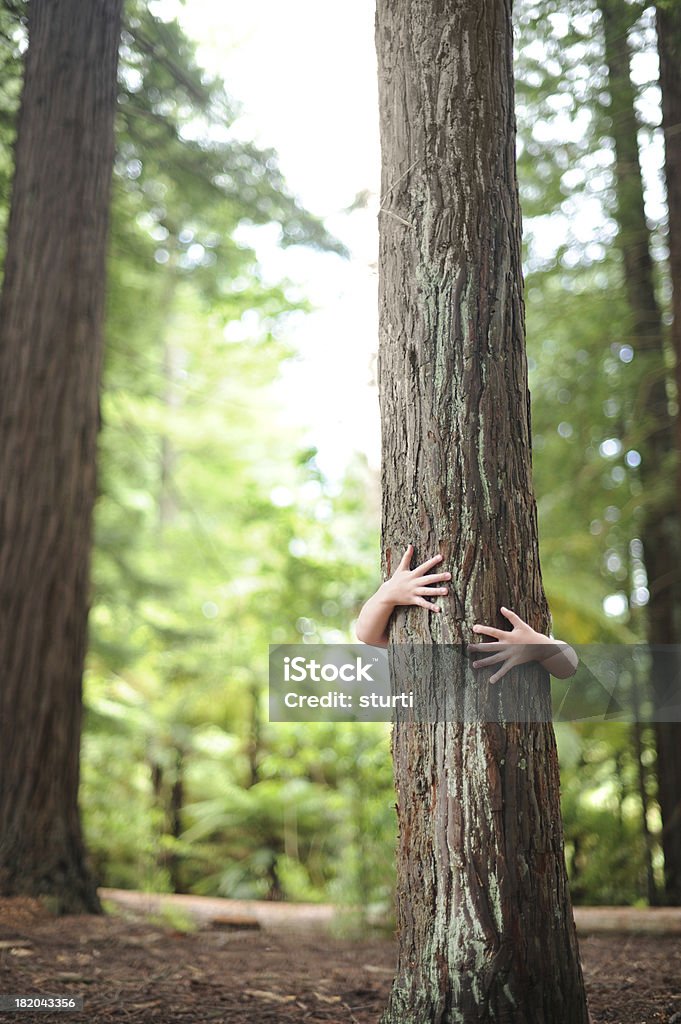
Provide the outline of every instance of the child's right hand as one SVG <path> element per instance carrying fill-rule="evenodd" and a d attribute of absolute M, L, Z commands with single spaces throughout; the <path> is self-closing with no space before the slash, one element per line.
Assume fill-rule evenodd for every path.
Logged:
<path fill-rule="evenodd" d="M 447 587 L 434 587 L 433 584 L 452 579 L 450 572 L 428 574 L 428 570 L 432 568 L 442 561 L 443 555 L 436 555 L 413 569 L 409 569 L 415 548 L 410 544 L 407 548 L 393 576 L 380 587 L 379 594 L 381 601 L 394 607 L 412 605 L 418 605 L 434 612 L 440 612 L 441 608 L 427 597 L 445 596 L 449 593 Z"/>

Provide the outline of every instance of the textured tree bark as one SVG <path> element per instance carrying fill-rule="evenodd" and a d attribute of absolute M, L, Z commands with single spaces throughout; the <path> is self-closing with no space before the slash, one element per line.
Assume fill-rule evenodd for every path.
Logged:
<path fill-rule="evenodd" d="M 46 895 L 57 912 L 101 911 L 82 840 L 78 803 L 82 676 L 88 606 L 88 569 L 93 501 L 105 285 L 105 264 L 121 0 L 31 0 L 29 7 L 29 43 L 15 157 L 15 172 L 0 315 L 0 607 L 2 626 L 0 649 L 0 893 Z"/>
<path fill-rule="evenodd" d="M 602 18 L 610 97 L 611 133 L 615 144 L 618 236 L 622 257 L 640 384 L 640 403 L 647 432 L 642 441 L 641 479 L 645 487 L 646 505 L 642 536 L 650 594 L 648 609 L 648 639 L 652 647 L 653 700 L 663 705 L 669 690 L 668 657 L 655 646 L 678 643 L 681 638 L 681 592 L 680 583 L 681 549 L 680 510 L 676 503 L 673 482 L 677 473 L 678 457 L 675 448 L 674 426 L 667 399 L 663 320 L 655 292 L 649 230 L 646 222 L 638 143 L 638 123 L 635 108 L 635 92 L 630 75 L 630 55 L 627 33 L 637 12 L 626 0 L 597 0 Z M 658 798 L 663 822 L 663 846 L 665 861 L 665 903 L 681 903 L 681 723 L 656 721 Z"/>
<path fill-rule="evenodd" d="M 169 810 L 169 833 L 175 840 L 179 840 L 183 830 L 182 821 L 184 806 L 184 787 L 185 759 L 184 750 L 178 747 L 176 751 L 175 764 L 175 777 L 170 791 Z M 169 857 L 169 873 L 172 891 L 179 894 L 184 891 L 182 876 L 182 859 L 174 850 Z"/>
<path fill-rule="evenodd" d="M 677 394 L 681 402 L 681 2 L 677 0 L 663 0 L 656 5 L 656 20 L 660 68 L 659 79 L 661 94 L 662 120 L 665 142 L 665 169 L 668 215 L 669 268 L 672 287 L 672 313 L 671 337 L 676 360 L 676 376 Z M 677 467 L 677 503 L 681 510 L 681 458 Z M 676 416 L 676 439 L 677 451 L 681 452 L 681 415 Z"/>
<path fill-rule="evenodd" d="M 408 542 L 416 544 L 416 561 L 440 551 L 454 577 L 441 616 L 417 608 L 401 610 L 392 623 L 390 641 L 420 643 L 424 651 L 472 640 L 471 625 L 478 620 L 505 626 L 498 613 L 502 603 L 513 608 L 540 631 L 548 630 L 549 616 L 541 580 L 531 468 L 530 415 L 524 337 L 519 208 L 515 164 L 515 129 L 510 0 L 378 0 L 376 19 L 382 161 L 379 285 L 384 572 L 390 574 Z M 537 668 L 517 683 L 543 723 L 465 721 L 397 722 L 392 731 L 399 828 L 397 909 L 399 952 L 397 971 L 383 1024 L 441 1024 L 495 1021 L 516 1024 L 586 1024 L 587 1011 L 565 867 L 557 765 L 548 676 Z M 453 679 L 427 673 L 413 680 L 414 689 L 444 704 L 447 686 L 459 694 L 488 688 L 460 662 Z"/>
<path fill-rule="evenodd" d="M 668 0 L 657 4 L 656 13 L 662 106 L 662 123 L 665 140 L 665 169 L 668 215 L 669 270 L 672 287 L 672 313 L 671 338 L 675 356 L 677 401 L 676 428 L 677 472 L 676 504 L 677 516 L 681 517 L 681 389 L 681 1 Z M 663 727 L 661 736 L 658 728 L 658 746 L 660 761 L 659 799 L 663 810 L 663 843 L 665 855 L 665 885 L 667 901 L 681 906 L 681 724 L 673 723 Z M 681 641 L 681 631 L 677 623 L 676 642 Z"/>

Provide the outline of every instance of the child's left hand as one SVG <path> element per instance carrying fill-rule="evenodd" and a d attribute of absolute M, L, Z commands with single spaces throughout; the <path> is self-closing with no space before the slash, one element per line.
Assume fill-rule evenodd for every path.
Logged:
<path fill-rule="evenodd" d="M 546 649 L 546 660 L 560 651 L 560 645 L 550 638 L 534 630 L 509 608 L 501 607 L 501 612 L 513 627 L 510 631 L 499 629 L 485 625 L 475 624 L 472 628 L 474 632 L 495 638 L 496 642 L 480 644 L 469 644 L 468 653 L 475 656 L 479 653 L 486 655 L 483 659 L 472 663 L 472 668 L 489 667 L 496 664 L 501 664 L 501 668 L 490 677 L 489 682 L 494 683 L 501 679 L 511 668 L 534 660 L 545 661 L 539 655 L 538 645 L 549 645 L 554 650 Z"/>

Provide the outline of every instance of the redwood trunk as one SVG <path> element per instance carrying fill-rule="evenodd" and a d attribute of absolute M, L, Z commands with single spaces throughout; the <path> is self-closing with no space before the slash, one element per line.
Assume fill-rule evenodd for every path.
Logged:
<path fill-rule="evenodd" d="M 680 608 L 680 509 L 676 502 L 673 484 L 678 465 L 673 424 L 667 401 L 663 317 L 656 297 L 638 146 L 638 123 L 635 108 L 635 93 L 630 74 L 630 52 L 626 36 L 637 11 L 625 0 L 597 0 L 602 17 L 610 99 L 611 131 L 615 146 L 618 237 L 622 258 L 640 386 L 638 419 L 643 423 L 641 477 L 647 494 L 642 536 L 645 564 L 649 582 L 648 641 L 653 646 L 652 669 L 652 690 L 655 703 L 668 701 L 668 658 L 654 648 L 678 642 L 681 637 Z M 663 826 L 662 842 L 665 861 L 665 903 L 681 903 L 681 722 L 655 722 L 658 794 Z"/>
<path fill-rule="evenodd" d="M 668 215 L 669 266 L 672 289 L 672 313 L 671 338 L 675 356 L 677 401 L 676 426 L 677 473 L 676 504 L 677 517 L 681 518 L 681 388 L 681 2 L 674 1 L 657 7 L 657 27 L 663 126 L 665 142 L 665 169 Z M 663 812 L 663 843 L 665 855 L 665 884 L 667 900 L 681 906 L 681 723 L 664 725 L 661 736 L 658 726 L 658 746 L 661 758 L 659 788 L 659 797 Z M 675 640 L 681 642 L 681 629 L 677 629 Z"/>
<path fill-rule="evenodd" d="M 669 266 L 672 289 L 672 313 L 671 337 L 676 360 L 676 373 L 677 395 L 681 402 L 681 1 L 673 0 L 673 3 L 659 4 L 656 9 L 656 16 L 659 62 L 659 81 L 661 93 L 662 121 L 665 143 L 665 169 L 668 215 L 668 228 Z M 681 511 L 681 458 L 677 467 L 677 503 Z M 676 422 L 677 451 L 681 453 L 681 415 L 677 415 Z"/>
<path fill-rule="evenodd" d="M 515 131 L 510 0 L 378 0 L 376 21 L 382 158 L 379 300 L 380 316 L 379 378 L 383 436 L 383 567 L 389 575 L 409 541 L 416 544 L 415 562 L 440 551 L 454 578 L 441 616 L 410 608 L 395 616 L 390 640 L 413 641 L 429 650 L 474 639 L 471 624 L 482 621 L 506 627 L 498 608 L 509 605 L 539 630 L 548 630 L 549 616 L 540 574 L 535 503 L 531 483 L 531 452 L 520 247 L 520 216 L 515 167 Z M 498 1021 L 522 1024 L 586 1024 L 587 1010 L 565 867 L 555 740 L 550 720 L 550 690 L 547 675 L 538 667 L 518 682 L 539 721 L 396 723 L 392 734 L 399 828 L 397 905 L 399 960 L 384 1024 L 439 1024 Z M 487 683 L 460 663 L 454 679 L 427 675 L 413 680 L 415 690 L 445 699 L 444 687 L 486 691 Z"/>
<path fill-rule="evenodd" d="M 31 0 L 29 7 L 29 43 L 15 157 L 15 172 L 0 316 L 0 598 L 3 633 L 0 645 L 0 894 L 47 895 L 57 912 L 101 910 L 82 841 L 78 802 L 82 678 L 88 605 L 88 567 L 95 486 L 95 463 L 104 304 L 106 248 L 121 0 Z"/>

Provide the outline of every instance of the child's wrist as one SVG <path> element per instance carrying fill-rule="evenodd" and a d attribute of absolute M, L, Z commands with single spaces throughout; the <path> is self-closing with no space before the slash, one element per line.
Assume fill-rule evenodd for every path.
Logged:
<path fill-rule="evenodd" d="M 541 662 L 549 661 L 561 654 L 564 654 L 569 645 L 564 642 L 553 639 L 554 638 L 545 637 L 541 642 L 550 648 L 543 657 Z"/>
<path fill-rule="evenodd" d="M 551 646 L 556 646 L 556 641 L 546 635 L 535 630 L 533 631 L 532 643 L 536 645 Z"/>
<path fill-rule="evenodd" d="M 393 609 L 396 605 L 396 601 L 392 595 L 391 580 L 383 582 L 376 593 L 377 603 L 383 607 Z"/>

